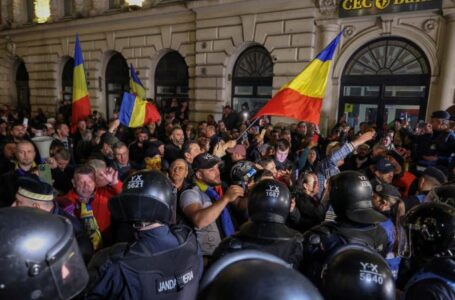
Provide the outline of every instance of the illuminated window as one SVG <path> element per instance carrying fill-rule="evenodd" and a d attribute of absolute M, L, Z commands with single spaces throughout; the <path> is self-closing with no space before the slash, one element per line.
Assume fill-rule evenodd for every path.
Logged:
<path fill-rule="evenodd" d="M 232 83 L 232 105 L 233 109 L 238 111 L 242 110 L 242 106 L 248 110 L 253 114 L 263 107 L 268 100 L 272 97 L 273 69 L 273 63 L 269 53 L 266 49 L 260 46 L 254 46 L 244 51 L 239 57 L 234 67 Z"/>

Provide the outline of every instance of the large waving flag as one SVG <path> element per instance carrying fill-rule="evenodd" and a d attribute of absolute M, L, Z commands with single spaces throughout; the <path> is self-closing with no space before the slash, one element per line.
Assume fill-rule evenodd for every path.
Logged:
<path fill-rule="evenodd" d="M 138 96 L 139 98 L 144 99 L 146 98 L 145 89 L 136 72 L 132 64 L 130 64 L 130 85 L 131 93 Z"/>
<path fill-rule="evenodd" d="M 341 37 L 342 31 L 337 37 L 310 62 L 305 69 L 292 80 L 282 87 L 272 98 L 254 117 L 255 119 L 262 116 L 281 116 L 314 123 L 319 125 L 320 119 L 320 112 L 322 105 L 322 101 L 325 94 L 328 77 L 333 56 Z"/>
<path fill-rule="evenodd" d="M 91 113 L 91 109 L 88 92 L 84 69 L 83 62 L 83 58 L 78 35 L 76 35 L 75 50 L 75 63 L 73 73 L 72 105 L 72 109 L 71 128 L 74 133 L 77 129 L 77 124 L 79 120 L 87 118 Z"/>
<path fill-rule="evenodd" d="M 161 118 L 159 113 L 156 107 L 151 103 L 143 99 L 138 96 L 125 92 L 124 91 L 122 102 L 120 109 L 119 116 L 120 123 L 128 127 L 134 128 L 143 126 L 154 122 L 158 122 Z"/>

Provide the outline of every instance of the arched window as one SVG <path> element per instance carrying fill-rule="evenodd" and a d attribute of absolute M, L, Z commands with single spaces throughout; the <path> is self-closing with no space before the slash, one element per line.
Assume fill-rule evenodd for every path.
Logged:
<path fill-rule="evenodd" d="M 177 51 L 172 51 L 163 56 L 158 63 L 155 74 L 155 95 L 156 101 L 160 108 L 165 109 L 170 105 L 171 99 L 175 98 L 179 101 L 186 100 L 188 99 L 188 67 L 183 57 Z"/>
<path fill-rule="evenodd" d="M 247 49 L 240 55 L 235 64 L 233 73 L 232 84 L 232 107 L 239 112 L 245 104 L 252 115 L 253 114 L 263 107 L 267 101 L 271 98 L 272 94 L 273 72 L 273 63 L 270 55 L 267 50 L 260 46 L 254 46 Z"/>
<path fill-rule="evenodd" d="M 129 91 L 129 71 L 127 63 L 124 57 L 119 53 L 115 53 L 110 59 L 107 66 L 106 71 L 106 107 L 107 117 L 110 118 L 113 116 L 114 111 L 118 111 L 120 107 L 121 102 L 121 98 L 124 91 Z"/>
<path fill-rule="evenodd" d="M 74 60 L 73 58 L 69 58 L 66 62 L 63 69 L 62 76 L 62 96 L 63 100 L 73 101 L 72 100 L 72 96 L 73 76 L 74 64 Z"/>
<path fill-rule="evenodd" d="M 380 130 L 391 124 L 396 119 L 407 119 L 413 126 L 420 120 L 424 119 L 427 103 L 430 75 L 430 70 L 428 62 L 423 52 L 413 43 L 404 39 L 396 38 L 388 38 L 372 41 L 354 53 L 345 67 L 341 81 L 341 88 L 339 118 L 344 115 L 349 124 L 357 129 L 361 121 L 376 124 Z"/>
<path fill-rule="evenodd" d="M 18 110 L 24 112 L 28 115 L 30 112 L 30 99 L 29 84 L 28 86 L 29 81 L 29 77 L 24 61 L 19 61 L 16 71 L 16 86 L 17 96 Z"/>

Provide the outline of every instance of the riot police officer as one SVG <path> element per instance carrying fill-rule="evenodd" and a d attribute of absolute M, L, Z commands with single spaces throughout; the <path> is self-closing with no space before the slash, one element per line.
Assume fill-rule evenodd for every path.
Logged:
<path fill-rule="evenodd" d="M 302 270 L 316 285 L 320 285 L 320 277 L 322 265 L 331 252 L 343 245 L 353 243 L 363 245 L 379 252 L 384 256 L 386 255 L 387 236 L 385 231 L 378 223 L 388 220 L 384 215 L 374 209 L 372 203 L 372 187 L 366 176 L 359 172 L 355 171 L 345 171 L 330 178 L 328 187 L 329 191 L 329 203 L 332 207 L 336 215 L 335 221 L 328 221 L 307 231 L 304 235 L 304 259 L 302 265 Z"/>
<path fill-rule="evenodd" d="M 69 220 L 59 216 L 55 216 L 39 209 L 27 207 L 19 207 L 15 208 L 4 208 L 0 209 L 0 299 L 71 299 L 80 293 L 87 284 L 89 277 L 73 233 L 73 229 Z"/>
<path fill-rule="evenodd" d="M 309 280 L 292 268 L 285 262 L 277 257 L 270 254 L 253 250 L 243 250 L 225 256 L 213 264 L 206 272 L 201 282 L 200 289 L 199 300 L 274 300 L 278 299 L 283 300 L 322 300 L 320 293 Z"/>
<path fill-rule="evenodd" d="M 399 275 L 408 275 L 409 279 L 404 287 L 404 299 L 455 299 L 455 209 L 448 205 L 441 203 L 425 203 L 411 209 L 406 215 L 403 221 L 403 228 L 406 233 L 406 238 L 400 248 L 402 255 L 411 258 L 407 274 L 403 272 Z"/>
<path fill-rule="evenodd" d="M 395 285 L 392 273 L 388 266 L 387 262 L 376 252 L 367 247 L 354 244 L 348 244 L 339 248 L 332 253 L 325 263 L 321 275 L 323 284 L 321 289 L 325 299 L 330 300 L 335 299 L 340 300 L 344 299 L 355 300 L 375 299 L 380 300 L 391 300 L 395 299 Z"/>
<path fill-rule="evenodd" d="M 216 260 L 228 253 L 244 249 L 255 249 L 276 255 L 288 263 L 298 268 L 302 258 L 302 243 L 303 239 L 300 233 L 290 228 L 285 224 L 290 212 L 290 191 L 284 183 L 275 180 L 267 179 L 258 183 L 253 187 L 248 196 L 248 211 L 250 216 L 250 220 L 241 226 L 239 231 L 232 236 L 223 240 L 213 254 L 212 260 Z"/>
<path fill-rule="evenodd" d="M 125 180 L 121 194 L 110 199 L 109 206 L 112 215 L 116 220 L 132 222 L 137 231 L 137 240 L 132 244 L 118 244 L 100 252 L 94 257 L 89 265 L 92 286 L 88 290 L 88 299 L 191 299 L 196 296 L 199 278 L 202 272 L 202 263 L 196 238 L 191 229 L 183 225 L 168 227 L 175 215 L 175 192 L 169 179 L 159 171 L 152 171 L 144 170 L 135 173 Z"/>

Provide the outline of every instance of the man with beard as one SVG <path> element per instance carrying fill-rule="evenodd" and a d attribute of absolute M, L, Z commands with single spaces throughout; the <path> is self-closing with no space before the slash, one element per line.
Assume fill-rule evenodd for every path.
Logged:
<path fill-rule="evenodd" d="M 390 161 L 384 158 L 382 158 L 375 164 L 374 169 L 374 174 L 375 176 L 371 180 L 372 185 L 375 186 L 376 184 L 380 184 L 385 183 L 391 184 L 394 176 L 394 172 L 395 168 L 394 167 Z"/>
<path fill-rule="evenodd" d="M 184 138 L 185 138 L 183 130 L 179 127 L 174 127 L 172 130 L 170 137 L 170 143 L 165 146 L 165 150 L 164 157 L 169 164 L 173 162 L 175 160 L 179 158 L 183 158 L 182 149 L 184 142 Z"/>
<path fill-rule="evenodd" d="M 207 153 L 203 153 L 198 155 L 194 160 L 192 165 L 195 173 L 194 178 L 194 186 L 182 193 L 179 204 L 181 209 L 186 217 L 196 229 L 197 238 L 201 246 L 203 255 L 207 257 L 211 255 L 220 242 L 222 238 L 231 236 L 235 230 L 233 222 L 227 206 L 231 203 L 235 204 L 239 197 L 243 197 L 244 192 L 242 187 L 235 185 L 230 186 L 224 194 L 221 185 L 221 181 L 219 167 L 221 160 L 214 156 Z"/>
<path fill-rule="evenodd" d="M 370 153 L 370 146 L 367 144 L 363 144 L 357 147 L 357 154 L 353 154 L 347 157 L 344 164 L 340 169 L 344 171 L 345 170 L 351 170 L 360 171 L 367 168 L 370 163 L 369 155 Z"/>

